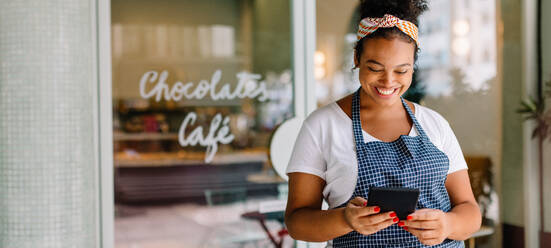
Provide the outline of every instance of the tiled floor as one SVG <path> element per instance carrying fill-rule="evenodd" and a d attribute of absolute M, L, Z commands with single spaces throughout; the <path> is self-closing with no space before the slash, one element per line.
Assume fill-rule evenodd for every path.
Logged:
<path fill-rule="evenodd" d="M 117 206 L 117 216 L 115 220 L 115 248 L 175 248 L 214 247 L 273 247 L 260 225 L 257 221 L 241 219 L 241 213 L 256 210 L 261 199 L 249 200 L 245 203 L 217 206 L 208 206 L 193 204 L 181 204 L 165 206 L 153 206 L 139 207 Z M 266 224 L 273 234 L 281 229 L 281 224 L 276 221 L 271 221 Z M 284 242 L 287 246 L 292 246 L 293 242 L 289 237 Z"/>

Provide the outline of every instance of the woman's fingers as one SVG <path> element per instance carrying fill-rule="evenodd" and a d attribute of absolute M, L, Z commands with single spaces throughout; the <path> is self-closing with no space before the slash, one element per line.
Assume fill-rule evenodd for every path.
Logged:
<path fill-rule="evenodd" d="M 395 213 L 393 212 L 387 212 L 383 213 L 377 214 L 372 214 L 368 216 L 362 217 L 362 222 L 366 223 L 375 224 L 376 224 L 387 221 L 391 221 L 392 223 L 396 223 L 398 222 L 398 218 L 397 218 Z"/>
<path fill-rule="evenodd" d="M 418 238 L 418 239 L 422 244 L 430 246 L 435 245 L 442 243 L 444 239 L 441 237 L 440 233 L 436 230 L 423 230 L 411 228 L 409 228 L 408 231 Z"/>
<path fill-rule="evenodd" d="M 347 208 L 347 211 L 350 217 L 352 217 L 358 219 L 371 216 L 379 213 L 380 212 L 380 208 L 376 207 L 359 207 L 353 206 Z"/>
<path fill-rule="evenodd" d="M 401 226 L 407 227 L 406 231 L 407 230 L 418 238 L 420 242 L 426 245 L 431 245 L 440 244 L 449 234 L 446 228 L 447 226 L 447 215 L 440 210 L 434 209 L 421 209 L 416 211 L 408 216 L 408 220 L 403 222 L 406 224 Z"/>
<path fill-rule="evenodd" d="M 367 206 L 369 207 L 364 207 L 358 210 L 361 216 L 368 216 L 378 214 L 380 213 L 380 207 L 376 206 Z"/>
<path fill-rule="evenodd" d="M 417 237 L 418 237 L 419 240 L 426 239 L 435 239 L 439 238 L 440 235 L 439 232 L 438 232 L 434 230 L 423 230 L 412 228 L 408 228 L 408 231 Z"/>
<path fill-rule="evenodd" d="M 411 220 L 435 220 L 439 218 L 440 218 L 441 212 L 441 211 L 434 209 L 420 209 L 411 214 L 409 216 Z"/>
<path fill-rule="evenodd" d="M 363 198 L 359 197 L 355 197 L 355 198 L 349 201 L 347 205 L 348 208 L 351 208 L 351 213 L 356 216 L 364 216 L 369 215 L 376 214 L 380 212 L 380 207 L 376 206 L 366 206 L 368 201 Z"/>
<path fill-rule="evenodd" d="M 383 217 L 382 221 L 378 221 L 379 219 L 374 220 L 379 222 L 366 222 L 362 221 L 362 226 L 357 230 L 356 231 L 360 232 L 362 234 L 367 235 L 375 233 L 392 225 L 396 223 L 396 222 L 393 218 L 389 219 L 385 217 Z M 366 220 L 367 217 L 362 218 Z"/>
<path fill-rule="evenodd" d="M 348 202 L 350 203 L 348 204 L 352 204 L 356 206 L 361 207 L 366 206 L 367 202 L 368 201 L 361 197 L 356 197 Z"/>
<path fill-rule="evenodd" d="M 398 220 L 393 219 L 390 219 L 386 220 L 377 224 L 377 230 L 381 230 L 386 228 L 398 222 L 396 221 Z"/>
<path fill-rule="evenodd" d="M 428 220 L 414 220 L 410 221 L 404 221 L 404 225 L 407 226 L 409 227 L 407 228 L 426 229 L 436 229 L 440 227 L 440 223 L 438 221 Z"/>
<path fill-rule="evenodd" d="M 375 231 L 378 231 L 386 228 L 396 223 L 393 219 L 384 219 L 386 220 L 377 223 L 373 225 L 372 225 L 375 229 Z"/>
<path fill-rule="evenodd" d="M 388 227 L 389 226 L 398 222 L 398 218 L 396 217 L 396 213 L 390 212 L 380 213 L 381 209 L 377 206 L 366 206 L 368 201 L 360 197 L 356 197 L 349 201 L 345 210 L 345 218 L 348 224 L 355 230 L 365 235 L 371 234 Z"/>

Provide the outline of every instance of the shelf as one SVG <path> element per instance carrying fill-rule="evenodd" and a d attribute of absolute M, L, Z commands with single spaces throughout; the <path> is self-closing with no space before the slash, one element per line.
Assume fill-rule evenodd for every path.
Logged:
<path fill-rule="evenodd" d="M 246 189 L 246 195 L 251 197 L 256 196 L 278 196 L 278 183 L 263 183 L 251 182 L 247 180 L 249 175 L 262 173 L 265 169 L 265 165 L 261 163 L 252 162 L 239 164 L 230 164 L 223 166 L 200 165 L 192 166 L 143 167 L 127 168 L 117 168 L 115 175 L 115 202 L 131 204 L 138 203 L 142 204 L 146 203 L 191 202 L 205 203 L 205 190 L 225 190 L 235 188 Z"/>
<path fill-rule="evenodd" d="M 178 138 L 178 134 L 176 133 L 130 133 L 114 132 L 113 137 L 114 141 L 136 141 L 157 140 L 177 140 Z"/>
<path fill-rule="evenodd" d="M 204 161 L 200 160 L 193 160 L 171 159 L 163 159 L 161 160 L 129 160 L 115 161 L 114 163 L 115 167 L 154 167 L 177 166 L 197 165 L 204 164 Z"/>
<path fill-rule="evenodd" d="M 116 108 L 113 109 L 114 113 L 121 115 L 130 114 L 136 114 L 159 113 L 187 113 L 193 111 L 194 108 L 211 107 L 238 107 L 242 106 L 245 99 L 219 100 L 214 101 L 207 97 L 207 98 L 198 100 L 196 99 L 189 100 L 189 99 L 177 101 L 174 106 L 168 107 L 164 106 L 146 107 L 142 108 L 128 107 L 125 111 L 121 111 Z M 120 101 L 120 99 L 114 99 L 114 102 Z"/>
<path fill-rule="evenodd" d="M 238 152 L 230 154 L 216 154 L 212 162 L 208 164 L 204 162 L 204 153 L 194 152 L 196 153 L 184 153 L 180 152 L 164 153 L 148 153 L 140 155 L 138 154 L 131 158 L 125 158 L 124 152 L 115 154 L 114 165 L 119 168 L 128 167 L 160 167 L 173 166 L 210 165 L 223 165 L 245 163 L 255 162 L 262 163 L 268 161 L 267 153 L 266 151 L 254 150 L 256 151 Z M 164 157 L 162 158 L 151 158 L 153 157 Z"/>

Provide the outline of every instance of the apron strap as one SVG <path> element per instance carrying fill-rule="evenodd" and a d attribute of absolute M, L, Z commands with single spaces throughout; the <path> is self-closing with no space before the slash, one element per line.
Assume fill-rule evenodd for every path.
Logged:
<path fill-rule="evenodd" d="M 412 121 L 420 136 L 421 136 L 424 138 L 428 138 L 423 129 L 417 120 L 415 116 L 409 106 L 406 102 L 403 97 L 400 97 L 403 105 Z"/>
<path fill-rule="evenodd" d="M 353 132 L 356 145 L 357 149 L 361 147 L 365 144 L 362 131 L 360 115 L 360 91 L 362 90 L 361 85 L 360 87 L 355 93 L 352 102 L 352 116 Z"/>

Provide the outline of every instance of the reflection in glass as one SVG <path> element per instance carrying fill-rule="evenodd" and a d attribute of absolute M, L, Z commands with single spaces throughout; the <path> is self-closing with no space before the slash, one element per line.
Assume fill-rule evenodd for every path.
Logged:
<path fill-rule="evenodd" d="M 282 180 L 271 171 L 267 159 L 269 139 L 275 128 L 286 119 L 293 117 L 290 14 L 289 1 L 235 0 L 216 0 L 208 1 L 186 0 L 137 1 L 111 0 L 112 17 L 113 118 L 116 214 L 116 244 L 121 247 L 136 245 L 151 247 L 217 247 L 259 242 L 265 245 L 270 242 L 263 230 L 255 220 L 243 220 L 242 213 L 259 209 L 260 199 L 277 199 Z M 281 228 L 281 224 L 276 221 L 268 224 L 275 228 Z"/>
<path fill-rule="evenodd" d="M 483 225 L 492 226 L 498 221 L 498 199 L 491 175 L 499 170 L 500 164 L 501 135 L 500 130 L 501 123 L 500 110 L 500 85 L 496 79 L 497 63 L 495 4 L 495 0 L 471 1 L 431 1 L 430 11 L 420 17 L 420 38 L 423 45 L 418 62 L 420 78 L 426 88 L 426 97 L 422 100 L 423 104 L 443 115 L 451 125 L 460 143 L 464 154 L 467 158 L 472 185 L 483 214 L 484 214 Z M 497 242 L 490 238 L 489 243 Z M 487 161 L 482 164 L 475 161 Z M 480 179 L 477 175 L 486 175 Z"/>
<path fill-rule="evenodd" d="M 323 63 L 315 64 L 316 96 L 319 107 L 342 97 L 354 90 L 360 85 L 357 79 L 357 70 L 351 70 L 354 66 L 353 59 L 353 49 L 356 39 L 357 22 L 360 20 L 356 9 L 360 2 L 356 0 L 344 0 L 342 1 L 316 1 L 316 56 L 313 61 L 319 60 L 323 57 Z"/>
<path fill-rule="evenodd" d="M 248 1 L 216 1 L 208 4 L 197 1 L 162 2 L 142 1 L 133 2 L 113 1 L 112 33 L 113 55 L 113 92 L 115 116 L 114 133 L 116 148 L 115 158 L 117 166 L 162 165 L 219 161 L 224 162 L 224 157 L 243 153 L 238 157 L 265 160 L 268 137 L 275 126 L 291 116 L 292 92 L 289 40 L 289 25 L 281 27 L 269 9 L 283 4 Z M 206 153 L 214 150 L 220 155 L 209 158 Z M 225 126 L 232 130 L 224 135 Z M 219 133 L 222 143 L 216 144 Z M 140 142 L 146 140 L 153 142 Z"/>

